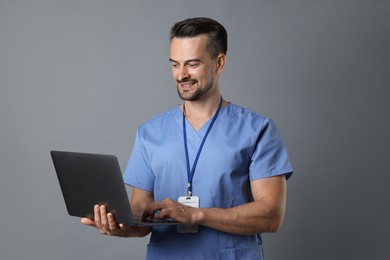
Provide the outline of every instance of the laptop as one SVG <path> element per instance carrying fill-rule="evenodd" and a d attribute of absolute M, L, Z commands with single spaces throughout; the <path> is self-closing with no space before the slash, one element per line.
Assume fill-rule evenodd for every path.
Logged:
<path fill-rule="evenodd" d="M 171 220 L 164 220 L 144 219 L 133 215 L 131 209 L 128 197 L 119 164 L 116 156 L 110 155 L 72 152 L 62 151 L 50 151 L 51 155 L 64 199 L 68 213 L 71 216 L 94 218 L 94 214 L 93 209 L 95 204 L 102 205 L 106 205 L 108 212 L 112 212 L 117 223 L 122 223 L 127 225 L 136 226 L 171 225 L 182 225 L 182 223 Z"/>

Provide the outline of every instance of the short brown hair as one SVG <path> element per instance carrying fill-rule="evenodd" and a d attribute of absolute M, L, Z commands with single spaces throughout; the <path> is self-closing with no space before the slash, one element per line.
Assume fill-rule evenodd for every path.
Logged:
<path fill-rule="evenodd" d="M 220 53 L 225 54 L 227 53 L 227 33 L 225 29 L 221 24 L 214 20 L 209 18 L 201 17 L 197 17 L 195 18 L 189 18 L 182 21 L 178 22 L 171 28 L 170 35 L 170 42 L 175 38 L 193 37 L 201 35 L 206 34 L 208 38 L 208 45 L 207 47 L 211 57 L 216 58 Z"/>

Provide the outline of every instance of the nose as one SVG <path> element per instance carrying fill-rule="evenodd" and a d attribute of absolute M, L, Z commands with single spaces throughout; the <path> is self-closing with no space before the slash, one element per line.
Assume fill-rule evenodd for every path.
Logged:
<path fill-rule="evenodd" d="M 185 66 L 181 66 L 178 71 L 177 78 L 178 81 L 181 81 L 185 79 L 190 77 L 190 76 L 186 67 Z"/>

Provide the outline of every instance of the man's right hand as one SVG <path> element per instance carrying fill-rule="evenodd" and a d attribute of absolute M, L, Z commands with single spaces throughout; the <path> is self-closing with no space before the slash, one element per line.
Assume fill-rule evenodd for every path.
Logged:
<path fill-rule="evenodd" d="M 80 219 L 82 224 L 94 227 L 101 233 L 106 235 L 122 237 L 143 237 L 150 233 L 152 229 L 151 227 L 138 227 L 130 226 L 116 222 L 113 214 L 108 212 L 105 205 L 94 205 L 94 219 L 84 218 Z M 132 195 L 130 204 L 132 209 L 133 213 L 138 215 L 142 215 L 145 207 L 155 200 L 153 198 L 153 193 L 145 191 L 136 188 L 132 188 Z"/>
<path fill-rule="evenodd" d="M 135 232 L 134 227 L 125 225 L 123 224 L 119 224 L 116 222 L 112 213 L 107 212 L 106 206 L 102 205 L 94 205 L 94 220 L 87 218 L 82 218 L 80 223 L 90 226 L 94 227 L 102 234 L 108 235 L 110 236 L 127 237 L 131 236 Z"/>

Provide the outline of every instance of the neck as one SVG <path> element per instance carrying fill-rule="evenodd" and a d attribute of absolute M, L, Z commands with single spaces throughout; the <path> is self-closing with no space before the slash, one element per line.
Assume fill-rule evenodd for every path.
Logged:
<path fill-rule="evenodd" d="M 204 100 L 194 101 L 185 101 L 182 106 L 182 109 L 185 114 L 186 118 L 192 126 L 196 131 L 200 129 L 202 125 L 212 118 L 218 108 L 221 98 L 220 93 L 217 94 L 219 95 L 215 95 Z M 223 100 L 222 107 L 229 103 Z"/>
<path fill-rule="evenodd" d="M 220 95 L 219 95 L 212 98 L 209 98 L 205 100 L 193 101 L 185 101 L 183 104 L 183 110 L 185 114 L 186 118 L 203 118 L 208 119 L 212 117 L 216 111 L 218 107 L 220 100 Z"/>

